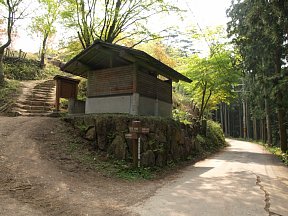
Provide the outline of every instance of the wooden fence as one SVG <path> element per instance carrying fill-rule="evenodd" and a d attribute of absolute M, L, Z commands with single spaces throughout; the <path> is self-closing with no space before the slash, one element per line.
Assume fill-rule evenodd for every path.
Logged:
<path fill-rule="evenodd" d="M 9 49 L 8 47 L 5 51 L 5 53 L 4 57 L 12 57 L 21 59 L 25 59 L 27 54 L 27 53 L 22 51 L 21 49 L 18 51 Z"/>

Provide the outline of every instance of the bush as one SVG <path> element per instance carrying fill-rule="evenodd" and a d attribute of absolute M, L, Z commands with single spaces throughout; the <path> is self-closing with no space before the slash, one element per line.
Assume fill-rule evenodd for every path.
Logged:
<path fill-rule="evenodd" d="M 86 100 L 87 84 L 87 79 L 83 78 L 80 78 L 80 82 L 78 86 L 78 99 L 81 100 Z"/>
<path fill-rule="evenodd" d="M 0 87 L 0 107 L 10 101 L 14 96 L 16 94 L 19 92 L 19 87 L 20 85 L 18 81 L 10 80 L 6 80 L 4 86 L 2 87 Z"/>
<path fill-rule="evenodd" d="M 216 145 L 219 146 L 224 146 L 226 145 L 225 141 L 225 137 L 222 129 L 219 123 L 215 122 L 211 120 L 208 120 L 207 123 L 207 138 Z"/>
<path fill-rule="evenodd" d="M 47 65 L 45 69 L 41 69 L 39 65 L 41 64 L 38 60 L 30 59 L 23 59 L 12 57 L 6 57 L 4 60 L 4 69 L 6 78 L 16 80 L 35 80 L 49 78 L 59 73 L 60 71 L 58 68 L 52 65 L 48 64 Z"/>
<path fill-rule="evenodd" d="M 207 129 L 206 136 L 201 135 L 197 135 L 196 140 L 196 141 L 201 147 L 200 151 L 208 152 L 215 152 L 222 148 L 222 147 L 226 146 L 225 137 L 221 127 L 220 124 L 217 123 L 211 120 L 207 120 Z"/>
<path fill-rule="evenodd" d="M 21 80 L 33 80 L 37 79 L 40 75 L 41 74 L 41 70 L 39 66 L 39 61 L 35 60 L 22 59 L 11 57 L 7 58 L 5 58 L 4 63 L 4 67 L 5 75 L 8 79 Z"/>

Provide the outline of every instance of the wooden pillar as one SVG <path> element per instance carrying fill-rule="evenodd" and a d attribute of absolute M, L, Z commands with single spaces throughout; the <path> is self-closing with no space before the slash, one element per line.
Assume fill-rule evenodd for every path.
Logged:
<path fill-rule="evenodd" d="M 56 84 L 56 92 L 55 107 L 56 111 L 59 111 L 60 109 L 60 90 L 61 80 L 55 80 Z"/>

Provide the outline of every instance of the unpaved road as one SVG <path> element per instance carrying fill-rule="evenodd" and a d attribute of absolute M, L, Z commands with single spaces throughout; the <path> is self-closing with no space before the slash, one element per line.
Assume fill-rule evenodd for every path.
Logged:
<path fill-rule="evenodd" d="M 139 204 L 134 207 L 134 211 L 144 216 L 150 216 L 152 215 L 163 216 L 244 216 L 249 215 L 254 216 L 277 215 L 288 216 L 288 169 L 281 164 L 274 156 L 266 152 L 261 146 L 252 143 L 230 140 L 226 140 L 232 145 L 224 151 L 206 160 L 199 162 L 192 166 L 186 168 L 178 178 L 157 191 L 155 195 L 142 204 Z"/>
<path fill-rule="evenodd" d="M 72 127 L 58 119 L 39 117 L 18 117 L 14 118 L 4 117 L 0 117 L 0 216 L 33 216 L 52 215 L 59 216 L 73 215 L 78 216 L 97 215 L 135 215 L 127 208 L 151 196 L 162 183 L 159 180 L 150 182 L 146 181 L 130 182 L 122 180 L 106 177 L 94 170 L 87 169 L 80 164 L 73 160 L 63 152 L 59 151 L 59 145 L 67 145 L 77 139 Z"/>
<path fill-rule="evenodd" d="M 130 182 L 110 178 L 89 169 L 73 160 L 58 147 L 77 140 L 77 136 L 71 127 L 58 119 L 38 117 L 18 117 L 14 118 L 0 117 L 0 216 L 33 216 L 52 215 L 59 216 L 73 215 L 77 216 L 104 215 L 113 215 L 186 216 L 228 216 L 249 215 L 254 216 L 277 215 L 288 216 L 288 170 L 275 157 L 268 153 L 260 146 L 245 142 L 228 140 L 231 146 L 224 151 L 210 158 L 183 169 L 182 173 L 168 177 L 162 180 Z"/>

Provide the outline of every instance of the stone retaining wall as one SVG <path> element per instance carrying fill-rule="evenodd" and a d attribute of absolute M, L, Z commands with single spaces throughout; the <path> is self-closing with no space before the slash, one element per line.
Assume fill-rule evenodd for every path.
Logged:
<path fill-rule="evenodd" d="M 200 147 L 198 146 L 196 141 L 196 137 L 200 130 L 200 126 L 198 122 L 195 121 L 193 125 L 185 125 L 168 118 L 148 117 L 138 117 L 127 115 L 108 115 L 102 114 L 100 115 L 88 115 L 67 117 L 66 120 L 70 122 L 75 126 L 81 128 L 85 131 L 84 137 L 92 142 L 95 148 L 117 159 L 130 161 L 133 158 L 131 157 L 132 149 L 131 141 L 125 139 L 125 135 L 129 130 L 129 126 L 133 120 L 140 120 L 142 127 L 150 128 L 149 134 L 141 135 L 141 166 L 165 166 L 168 162 L 175 161 L 184 160 Z"/>

